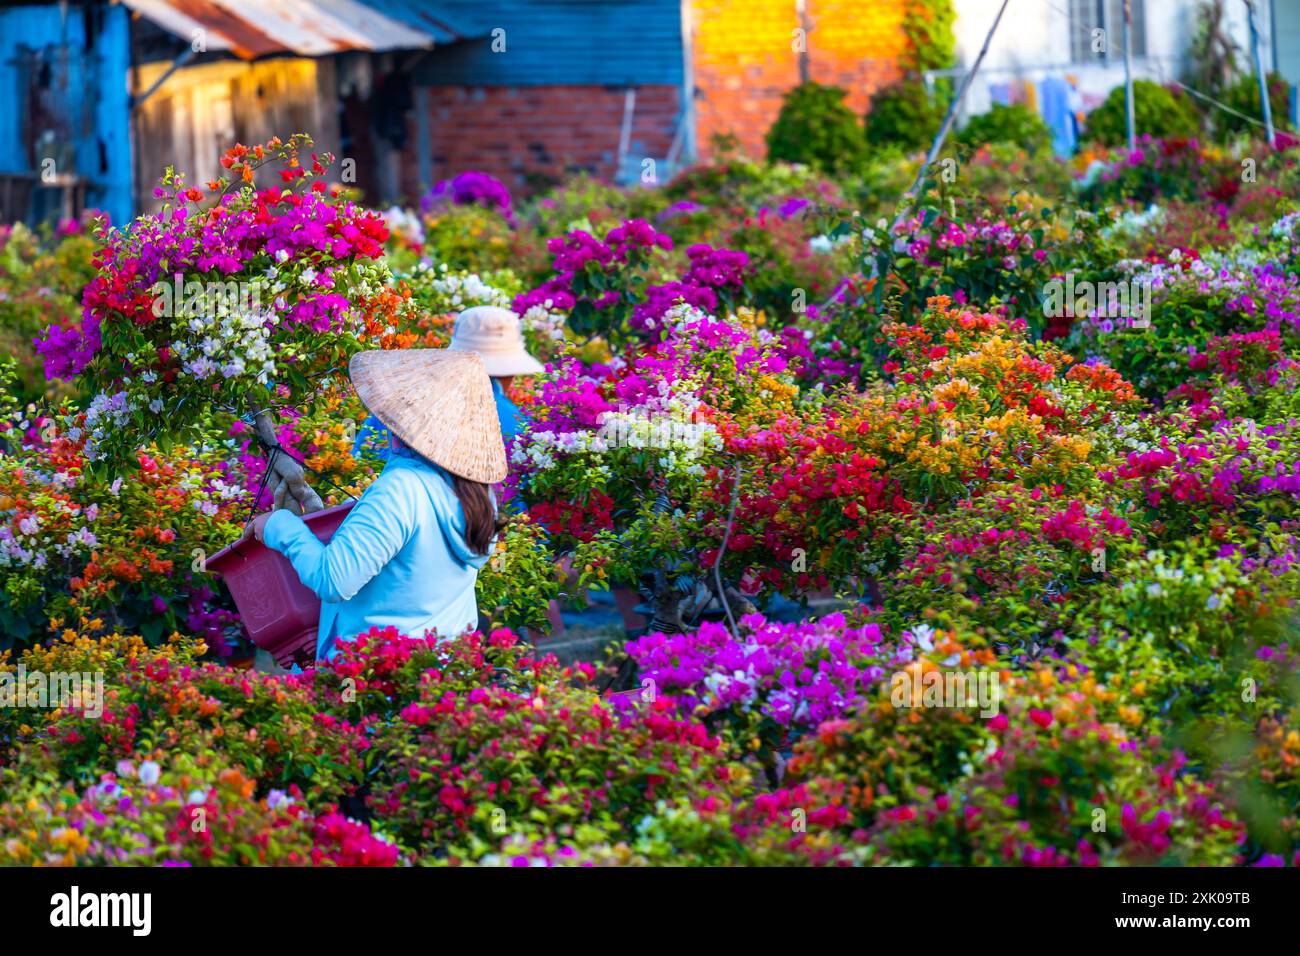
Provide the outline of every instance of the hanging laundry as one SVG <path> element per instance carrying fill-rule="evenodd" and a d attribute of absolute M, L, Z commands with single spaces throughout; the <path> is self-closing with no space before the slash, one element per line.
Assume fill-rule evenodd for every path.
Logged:
<path fill-rule="evenodd" d="M 1041 102 L 1040 113 L 1052 134 L 1053 148 L 1057 155 L 1065 156 L 1072 155 L 1077 145 L 1077 122 L 1073 107 L 1073 88 L 1065 79 L 1050 75 L 1041 82 Z"/>
<path fill-rule="evenodd" d="M 1023 80 L 1018 83 L 1019 89 L 1019 98 L 1016 100 L 1035 112 L 1039 112 L 1039 95 L 1037 85 L 1033 80 Z"/>

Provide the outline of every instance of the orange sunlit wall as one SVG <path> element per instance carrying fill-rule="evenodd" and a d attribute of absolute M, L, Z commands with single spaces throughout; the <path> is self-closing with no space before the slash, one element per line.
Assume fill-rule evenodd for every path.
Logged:
<path fill-rule="evenodd" d="M 800 20 L 795 0 L 691 0 L 693 78 L 699 94 L 696 100 L 696 138 L 701 158 L 707 158 L 714 135 L 733 134 L 749 155 L 762 156 L 765 152 L 764 137 L 779 110 L 783 94 L 800 81 L 800 57 L 794 46 Z M 898 0 L 807 0 L 805 19 L 810 80 L 848 89 L 847 103 L 860 115 L 865 112 L 873 92 L 901 77 L 898 61 L 907 43 L 901 29 L 902 8 Z"/>

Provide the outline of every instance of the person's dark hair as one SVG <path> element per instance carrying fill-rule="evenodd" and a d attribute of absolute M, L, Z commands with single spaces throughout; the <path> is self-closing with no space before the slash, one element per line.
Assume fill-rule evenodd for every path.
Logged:
<path fill-rule="evenodd" d="M 466 540 L 472 552 L 479 555 L 488 555 L 493 539 L 504 526 L 504 521 L 498 515 L 490 488 L 487 484 L 474 481 L 446 472 L 452 478 L 453 490 L 460 504 L 466 519 Z M 438 469 L 430 460 L 417 452 L 397 437 L 398 446 L 430 467 Z"/>
<path fill-rule="evenodd" d="M 497 534 L 500 524 L 489 485 L 452 475 L 454 492 L 460 503 L 466 519 L 466 540 L 471 550 L 478 555 L 488 555 L 493 537 Z"/>

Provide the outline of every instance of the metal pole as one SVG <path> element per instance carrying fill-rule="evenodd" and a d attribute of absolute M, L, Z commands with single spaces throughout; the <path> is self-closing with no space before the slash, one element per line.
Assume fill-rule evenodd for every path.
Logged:
<path fill-rule="evenodd" d="M 1135 111 L 1131 57 L 1132 53 L 1131 32 L 1131 0 L 1124 0 L 1123 11 L 1124 24 L 1123 30 L 1124 63 L 1128 150 L 1133 151 L 1136 147 Z"/>
<path fill-rule="evenodd" d="M 891 235 L 910 207 L 910 201 L 919 191 L 928 170 L 936 160 L 944 142 L 954 122 L 957 113 L 987 52 L 1009 0 L 1004 0 L 971 69 L 964 78 L 957 94 L 950 105 L 944 120 L 932 144 L 925 162 L 919 171 L 916 179 L 903 198 L 891 229 Z"/>
<path fill-rule="evenodd" d="M 1244 0 L 1248 13 L 1248 20 L 1256 72 L 1260 95 L 1267 140 L 1270 146 L 1275 146 L 1275 134 L 1267 85 L 1267 78 L 1263 66 L 1259 33 L 1256 21 L 1256 12 L 1254 0 Z"/>
<path fill-rule="evenodd" d="M 631 86 L 626 88 L 622 122 L 620 132 L 616 165 L 615 170 L 616 181 L 622 183 L 624 179 L 624 169 L 630 145 L 636 98 L 636 88 Z"/>
<path fill-rule="evenodd" d="M 800 79 L 800 84 L 807 84 L 810 79 L 810 68 L 808 48 L 808 37 L 809 27 L 806 4 L 806 0 L 796 0 L 796 13 L 799 24 L 799 28 L 802 32 L 802 42 L 798 60 Z"/>
<path fill-rule="evenodd" d="M 693 23 L 690 0 L 681 0 L 681 30 L 683 41 L 683 68 L 681 98 L 682 98 L 680 128 L 684 129 L 683 145 L 686 163 L 694 163 L 698 158 L 698 148 L 696 123 L 694 62 Z"/>

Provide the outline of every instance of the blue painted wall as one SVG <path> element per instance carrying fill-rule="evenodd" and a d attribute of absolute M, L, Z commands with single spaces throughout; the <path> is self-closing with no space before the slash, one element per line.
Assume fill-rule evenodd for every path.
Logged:
<path fill-rule="evenodd" d="M 489 36 L 433 49 L 414 70 L 414 80 L 418 85 L 517 86 L 568 84 L 615 86 L 654 84 L 681 85 L 683 73 L 680 0 L 506 0 L 502 3 L 479 0 L 438 0 L 433 6 L 457 23 L 472 24 Z M 493 53 L 491 31 L 499 28 L 505 31 L 505 52 Z"/>
<path fill-rule="evenodd" d="M 90 180 L 86 204 L 106 210 L 115 224 L 123 224 L 131 218 L 131 155 L 129 131 L 128 80 L 129 55 L 128 16 L 124 5 L 100 8 L 100 32 L 93 39 L 93 56 L 81 70 L 79 59 L 74 57 L 69 87 L 73 94 L 85 97 L 94 119 L 88 132 L 75 141 L 76 170 Z M 31 168 L 27 144 L 21 138 L 20 70 L 13 61 L 20 47 L 37 48 L 65 42 L 78 51 L 87 48 L 85 22 L 79 7 L 70 7 L 65 21 L 57 6 L 0 8 L 0 172 L 40 172 Z"/>

